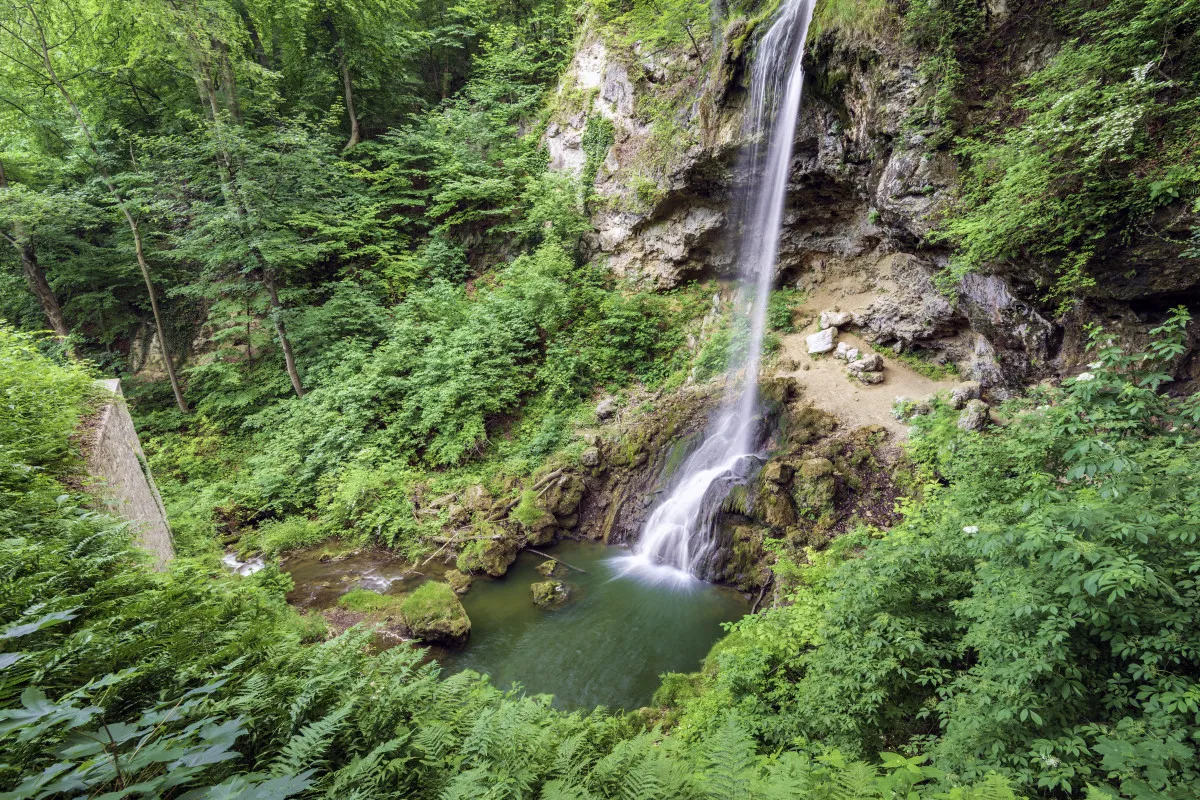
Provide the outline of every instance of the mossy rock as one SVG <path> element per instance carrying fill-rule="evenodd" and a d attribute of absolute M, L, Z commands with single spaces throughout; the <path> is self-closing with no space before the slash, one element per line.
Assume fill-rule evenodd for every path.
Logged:
<path fill-rule="evenodd" d="M 556 580 L 549 580 L 535 583 L 530 586 L 534 605 L 544 609 L 556 607 L 567 601 L 570 596 L 570 592 L 566 585 Z"/>
<path fill-rule="evenodd" d="M 423 584 L 403 599 L 400 609 L 404 622 L 412 635 L 424 641 L 437 643 L 453 647 L 465 643 L 471 631 L 470 620 L 456 593 L 449 584 L 431 581 Z"/>
<path fill-rule="evenodd" d="M 752 507 L 750 487 L 744 484 L 734 484 L 730 489 L 722 503 L 722 511 L 747 517 L 751 515 Z"/>
<path fill-rule="evenodd" d="M 448 571 L 444 574 L 444 578 L 457 595 L 463 595 L 469 590 L 473 582 L 474 578 L 471 574 L 454 569 Z"/>
<path fill-rule="evenodd" d="M 797 550 L 809 547 L 820 549 L 827 545 L 831 538 L 830 530 L 820 524 L 805 523 L 788 529 L 786 533 L 785 538 L 789 546 Z"/>
<path fill-rule="evenodd" d="M 834 465 L 828 458 L 813 458 L 805 461 L 800 465 L 800 473 L 803 478 L 810 480 L 818 479 L 832 474 L 834 470 Z"/>
<path fill-rule="evenodd" d="M 765 489 L 761 491 L 754 509 L 754 516 L 772 528 L 782 529 L 794 524 L 797 520 L 797 511 L 791 497 L 784 492 L 778 491 L 778 487 L 771 486 L 772 491 Z"/>
<path fill-rule="evenodd" d="M 810 405 L 798 403 L 791 403 L 789 407 L 786 423 L 786 435 L 789 445 L 794 446 L 808 444 L 830 435 L 836 429 L 838 421 L 835 417 Z"/>
<path fill-rule="evenodd" d="M 337 605 L 350 611 L 383 618 L 398 616 L 404 597 L 397 595 L 384 595 L 374 591 L 360 588 L 356 588 L 341 596 L 337 601 Z"/>
<path fill-rule="evenodd" d="M 782 406 L 795 399 L 800 395 L 800 387 L 795 378 L 775 377 L 764 380 L 760 383 L 759 392 L 763 401 L 778 406 Z"/>
<path fill-rule="evenodd" d="M 557 561 L 550 560 L 546 560 L 535 568 L 538 573 L 548 578 L 553 577 L 556 573 L 560 571 L 560 566 Z"/>
<path fill-rule="evenodd" d="M 836 493 L 836 483 L 833 464 L 828 458 L 819 457 L 807 459 L 801 463 L 792 488 L 792 498 L 799 513 L 810 519 L 817 517 L 832 509 Z"/>
<path fill-rule="evenodd" d="M 755 586 L 761 585 L 761 576 L 765 554 L 763 546 L 765 532 L 760 526 L 746 525 L 738 525 L 732 531 L 730 559 L 727 569 L 728 579 L 738 585 L 739 589 L 745 591 Z"/>
<path fill-rule="evenodd" d="M 511 517 L 518 522 L 530 537 L 531 542 L 542 537 L 543 533 L 546 529 L 551 529 L 558 523 L 554 515 L 549 510 L 542 497 L 532 489 L 526 489 L 522 494 L 519 502 L 512 512 Z"/>
<path fill-rule="evenodd" d="M 760 474 L 763 481 L 776 484 L 786 484 L 792 479 L 794 472 L 794 468 L 790 465 L 777 460 L 771 460 L 764 465 Z"/>
<path fill-rule="evenodd" d="M 466 572 L 485 572 L 494 577 L 501 577 L 506 573 L 510 565 L 515 561 L 518 549 L 516 542 L 509 537 L 496 540 L 483 540 L 474 542 L 460 554 L 457 560 L 458 570 Z"/>

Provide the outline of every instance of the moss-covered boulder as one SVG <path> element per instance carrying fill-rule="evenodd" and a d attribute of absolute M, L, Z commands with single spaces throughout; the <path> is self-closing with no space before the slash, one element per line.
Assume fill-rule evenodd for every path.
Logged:
<path fill-rule="evenodd" d="M 494 577 L 501 577 L 506 573 L 510 565 L 515 561 L 518 550 L 517 542 L 506 536 L 498 539 L 480 540 L 473 542 L 458 555 L 457 566 L 460 571 L 477 573 L 484 572 Z"/>
<path fill-rule="evenodd" d="M 799 514 L 809 519 L 814 519 L 832 509 L 836 493 L 836 483 L 834 475 L 834 465 L 828 458 L 809 458 L 802 462 L 793 483 L 792 498 Z"/>
<path fill-rule="evenodd" d="M 555 607 L 569 600 L 570 592 L 566 585 L 556 580 L 548 580 L 531 584 L 531 590 L 533 602 L 536 606 L 543 609 Z"/>
<path fill-rule="evenodd" d="M 464 595 L 470 588 L 474 579 L 473 575 L 455 569 L 447 571 L 444 575 L 444 579 L 457 595 Z"/>
<path fill-rule="evenodd" d="M 522 493 L 520 501 L 512 512 L 511 517 L 520 524 L 527 540 L 528 544 L 536 546 L 546 544 L 553 540 L 558 522 L 554 514 L 549 511 L 543 500 L 543 496 L 529 488 Z"/>
<path fill-rule="evenodd" d="M 446 583 L 431 581 L 421 585 L 404 599 L 400 607 L 400 611 L 406 626 L 413 636 L 427 642 L 432 642 L 454 647 L 465 643 L 470 634 L 471 624 L 466 612 L 454 590 Z"/>
<path fill-rule="evenodd" d="M 521 525 L 528 544 L 535 546 L 547 544 L 553 541 L 558 530 L 569 530 L 578 525 L 579 519 L 577 512 L 586 490 L 586 484 L 578 475 L 567 473 L 552 479 L 539 490 L 528 489 L 523 492 L 520 500 L 510 516 Z"/>
<path fill-rule="evenodd" d="M 765 552 L 763 545 L 765 532 L 760 526 L 748 525 L 738 525 L 733 528 L 730 538 L 731 546 L 724 579 L 737 585 L 743 592 L 761 585 L 765 575 L 770 575 L 764 565 Z"/>
<path fill-rule="evenodd" d="M 800 475 L 806 479 L 811 480 L 818 479 L 832 474 L 834 469 L 833 463 L 828 458 L 814 458 L 804 461 L 800 466 Z"/>
<path fill-rule="evenodd" d="M 764 465 L 760 475 L 762 480 L 768 483 L 776 484 L 780 485 L 787 484 L 792 478 L 794 471 L 793 467 L 789 464 L 784 463 L 778 460 L 771 460 Z"/>
<path fill-rule="evenodd" d="M 797 512 L 792 498 L 777 486 L 768 483 L 761 492 L 754 508 L 754 516 L 772 528 L 782 529 L 794 524 L 797 520 Z"/>
<path fill-rule="evenodd" d="M 578 475 L 568 474 L 554 482 L 545 493 L 543 499 L 545 508 L 556 517 L 560 519 L 572 515 L 578 508 L 586 491 L 586 484 Z"/>
<path fill-rule="evenodd" d="M 548 578 L 553 577 L 556 573 L 560 571 L 560 566 L 558 562 L 551 560 L 546 560 L 535 568 L 537 572 Z"/>

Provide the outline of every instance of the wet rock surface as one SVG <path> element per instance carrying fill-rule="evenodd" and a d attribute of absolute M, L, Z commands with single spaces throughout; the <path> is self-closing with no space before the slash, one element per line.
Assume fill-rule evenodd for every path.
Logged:
<path fill-rule="evenodd" d="M 531 584 L 530 588 L 534 605 L 544 609 L 554 608 L 566 602 L 570 597 L 570 590 L 563 582 L 555 580 L 548 580 Z"/>

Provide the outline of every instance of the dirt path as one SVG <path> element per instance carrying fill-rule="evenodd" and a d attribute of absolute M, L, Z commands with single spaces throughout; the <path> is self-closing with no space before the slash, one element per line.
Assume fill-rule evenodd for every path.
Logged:
<path fill-rule="evenodd" d="M 784 363 L 794 362 L 798 367 L 792 371 L 778 370 L 776 375 L 795 378 L 804 389 L 804 398 L 815 406 L 836 416 L 850 428 L 874 424 L 886 427 L 897 440 L 907 437 L 908 426 L 894 418 L 891 412 L 896 397 L 901 396 L 914 400 L 928 398 L 938 391 L 956 385 L 957 380 L 934 380 L 921 375 L 895 359 L 885 356 L 885 381 L 881 384 L 869 386 L 847 376 L 846 363 L 833 357 L 833 352 L 814 357 L 807 353 L 806 336 L 818 330 L 814 323 L 800 333 L 782 337 L 782 351 L 780 361 Z M 873 352 L 868 342 L 851 333 L 841 333 L 837 339 L 865 353 Z"/>

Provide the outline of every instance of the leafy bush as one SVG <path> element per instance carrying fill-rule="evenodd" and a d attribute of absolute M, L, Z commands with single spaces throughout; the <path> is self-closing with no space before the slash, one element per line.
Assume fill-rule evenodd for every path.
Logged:
<path fill-rule="evenodd" d="M 35 337 L 15 331 L 0 321 L 0 419 L 0 470 L 19 481 L 18 475 L 31 471 L 61 472 L 69 463 L 69 435 L 73 433 L 84 411 L 83 401 L 92 391 L 92 377 L 87 369 L 72 362 L 60 368 L 52 368 L 50 360 L 41 352 Z"/>
<path fill-rule="evenodd" d="M 1197 489 L 1190 477 L 1200 466 L 1200 397 L 1162 394 L 1166 367 L 1183 352 L 1187 313 L 1178 308 L 1160 328 L 1148 353 L 1127 354 L 1098 331 L 1093 335 L 1096 361 L 1085 374 L 1000 408 L 1009 426 L 983 435 L 957 429 L 957 412 L 944 405 L 915 420 L 918 432 L 909 453 L 926 472 L 920 499 L 906 502 L 902 524 L 885 533 L 863 528 L 811 560 L 792 589 L 792 605 L 742 620 L 711 656 L 710 690 L 683 721 L 701 731 L 719 706 L 739 707 L 767 742 L 782 744 L 801 736 L 856 754 L 909 747 L 926 749 L 938 769 L 972 781 L 997 768 L 1033 794 L 1083 794 L 1090 785 L 1102 796 L 1184 798 L 1200 792 L 1200 767 L 1194 747 L 1200 681 L 1199 642 L 1192 618 L 1197 602 Z"/>

